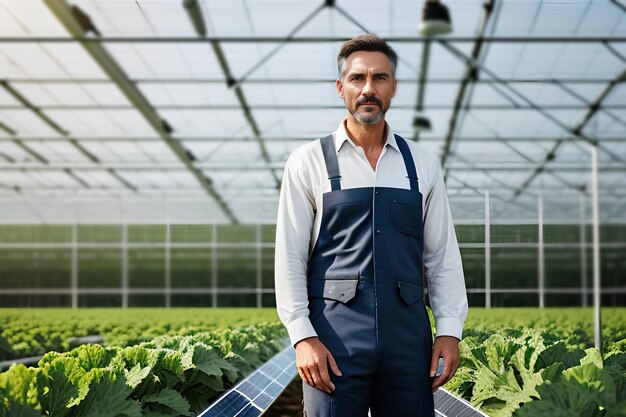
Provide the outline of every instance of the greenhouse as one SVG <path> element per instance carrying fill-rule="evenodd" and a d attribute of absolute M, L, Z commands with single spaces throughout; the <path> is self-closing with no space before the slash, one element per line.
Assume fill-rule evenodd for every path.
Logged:
<path fill-rule="evenodd" d="M 287 161 L 294 151 L 334 131 L 347 114 L 345 101 L 337 95 L 337 55 L 346 40 L 367 33 L 378 33 L 397 53 L 397 90 L 385 119 L 396 133 L 438 157 L 460 251 L 469 311 L 463 331 L 458 372 L 434 397 L 437 415 L 464 415 L 442 408 L 444 393 L 480 415 L 507 416 L 626 416 L 626 59 L 626 2 L 622 0 L 381 0 L 0 0 L 0 416 L 55 416 L 302 415 L 302 394 L 287 331 L 278 318 L 276 304 L 277 216 Z M 233 403 L 247 399 L 232 415 L 218 400 Z M 265 396 L 258 402 L 244 389 L 247 384 Z M 265 388 L 248 382 L 272 374 Z M 429 308 L 433 335 L 437 325 Z"/>

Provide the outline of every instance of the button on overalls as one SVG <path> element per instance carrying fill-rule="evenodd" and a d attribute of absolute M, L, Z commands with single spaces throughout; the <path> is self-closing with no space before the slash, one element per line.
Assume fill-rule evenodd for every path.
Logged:
<path fill-rule="evenodd" d="M 319 236 L 310 257 L 307 274 L 310 319 L 321 341 L 330 351 L 343 375 L 339 377 L 328 371 L 336 388 L 330 395 L 303 382 L 305 412 L 307 417 L 366 417 L 370 406 L 372 417 L 435 417 L 429 372 L 432 344 L 432 336 L 429 319 L 423 301 L 423 245 L 422 196 L 419 192 L 415 164 L 405 139 L 394 135 L 404 160 L 410 189 L 382 187 L 367 187 L 342 190 L 336 150 L 331 135 L 320 140 L 332 190 L 323 195 L 323 211 Z"/>

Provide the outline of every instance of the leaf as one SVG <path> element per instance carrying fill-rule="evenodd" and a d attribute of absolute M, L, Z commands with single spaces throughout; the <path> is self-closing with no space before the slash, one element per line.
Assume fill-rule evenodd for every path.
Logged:
<path fill-rule="evenodd" d="M 22 364 L 14 364 L 5 372 L 0 374 L 0 389 L 3 393 L 0 399 L 6 398 L 18 403 L 34 406 L 38 405 L 37 394 L 37 376 L 39 370 L 32 368 L 28 368 Z"/>
<path fill-rule="evenodd" d="M 180 393 L 171 389 L 164 389 L 163 391 L 144 397 L 142 400 L 143 403 L 158 403 L 167 407 L 175 411 L 181 415 L 187 416 L 191 415 L 190 410 L 189 412 L 190 405 L 182 396 Z"/>
<path fill-rule="evenodd" d="M 221 368 L 229 366 L 229 364 L 221 358 L 219 354 L 214 350 L 202 345 L 196 345 L 193 350 L 192 363 L 201 371 L 207 375 L 221 377 L 223 373 Z"/>
<path fill-rule="evenodd" d="M 568 350 L 564 343 L 556 343 L 541 352 L 535 364 L 534 371 L 536 372 L 542 369 L 547 368 L 555 364 L 562 363 L 565 370 L 566 369 L 578 365 L 581 359 L 585 356 L 585 352 L 581 349 Z"/>
<path fill-rule="evenodd" d="M 140 364 L 136 364 L 130 371 L 124 370 L 126 382 L 127 385 L 134 389 L 150 374 L 151 367 L 147 366 L 142 368 Z"/>
<path fill-rule="evenodd" d="M 2 407 L 0 407 L 0 417 L 40 417 L 43 415 L 38 410 L 29 405 L 22 404 L 10 401 L 7 409 L 6 410 Z"/>
<path fill-rule="evenodd" d="M 62 417 L 68 414 L 70 410 L 66 407 L 72 400 L 80 395 L 80 380 L 85 374 L 85 370 L 81 368 L 78 360 L 70 357 L 59 357 L 49 363 L 46 363 L 42 370 L 37 376 L 37 382 L 39 397 L 39 401 L 42 407 L 42 411 L 51 417 Z"/>
<path fill-rule="evenodd" d="M 593 390 L 598 391 L 602 385 L 601 381 L 602 369 L 603 365 L 601 356 L 598 350 L 594 348 L 591 348 L 586 351 L 587 355 L 580 360 L 581 365 L 567 369 L 562 374 L 564 379 L 568 381 L 572 380 L 577 382 L 578 384 L 587 386 Z"/>
<path fill-rule="evenodd" d="M 90 384 L 88 395 L 78 404 L 72 417 L 142 417 L 141 404 L 137 401 L 128 398 L 132 390 L 125 382 L 123 378 L 117 378 L 114 373 L 100 370 L 94 370 L 94 376 Z"/>
<path fill-rule="evenodd" d="M 103 368 L 108 366 L 111 360 L 116 354 L 116 349 L 106 348 L 100 345 L 94 344 L 86 344 L 78 347 L 69 352 L 70 355 L 78 360 L 81 367 L 88 371 L 94 368 Z"/>

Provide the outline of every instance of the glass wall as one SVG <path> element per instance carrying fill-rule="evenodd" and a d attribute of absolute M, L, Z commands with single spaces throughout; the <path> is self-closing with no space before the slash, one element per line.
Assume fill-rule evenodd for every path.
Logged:
<path fill-rule="evenodd" d="M 274 225 L 209 225 L 203 224 L 141 225 L 0 225 L 0 307 L 32 306 L 119 307 L 274 306 Z M 505 213 L 491 213 L 488 195 L 455 200 L 453 208 L 470 306 L 591 306 L 592 270 L 592 229 L 584 214 L 578 219 L 553 219 L 541 212 L 541 198 L 535 207 L 526 207 L 527 219 L 508 219 Z M 626 224 L 604 224 L 601 228 L 601 270 L 604 305 L 626 305 Z"/>

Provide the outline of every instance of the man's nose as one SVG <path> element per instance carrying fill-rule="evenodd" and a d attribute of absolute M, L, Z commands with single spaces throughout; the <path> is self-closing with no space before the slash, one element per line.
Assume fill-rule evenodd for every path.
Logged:
<path fill-rule="evenodd" d="M 366 80 L 366 82 L 362 90 L 362 94 L 366 96 L 373 95 L 375 91 L 374 86 L 372 80 Z"/>

